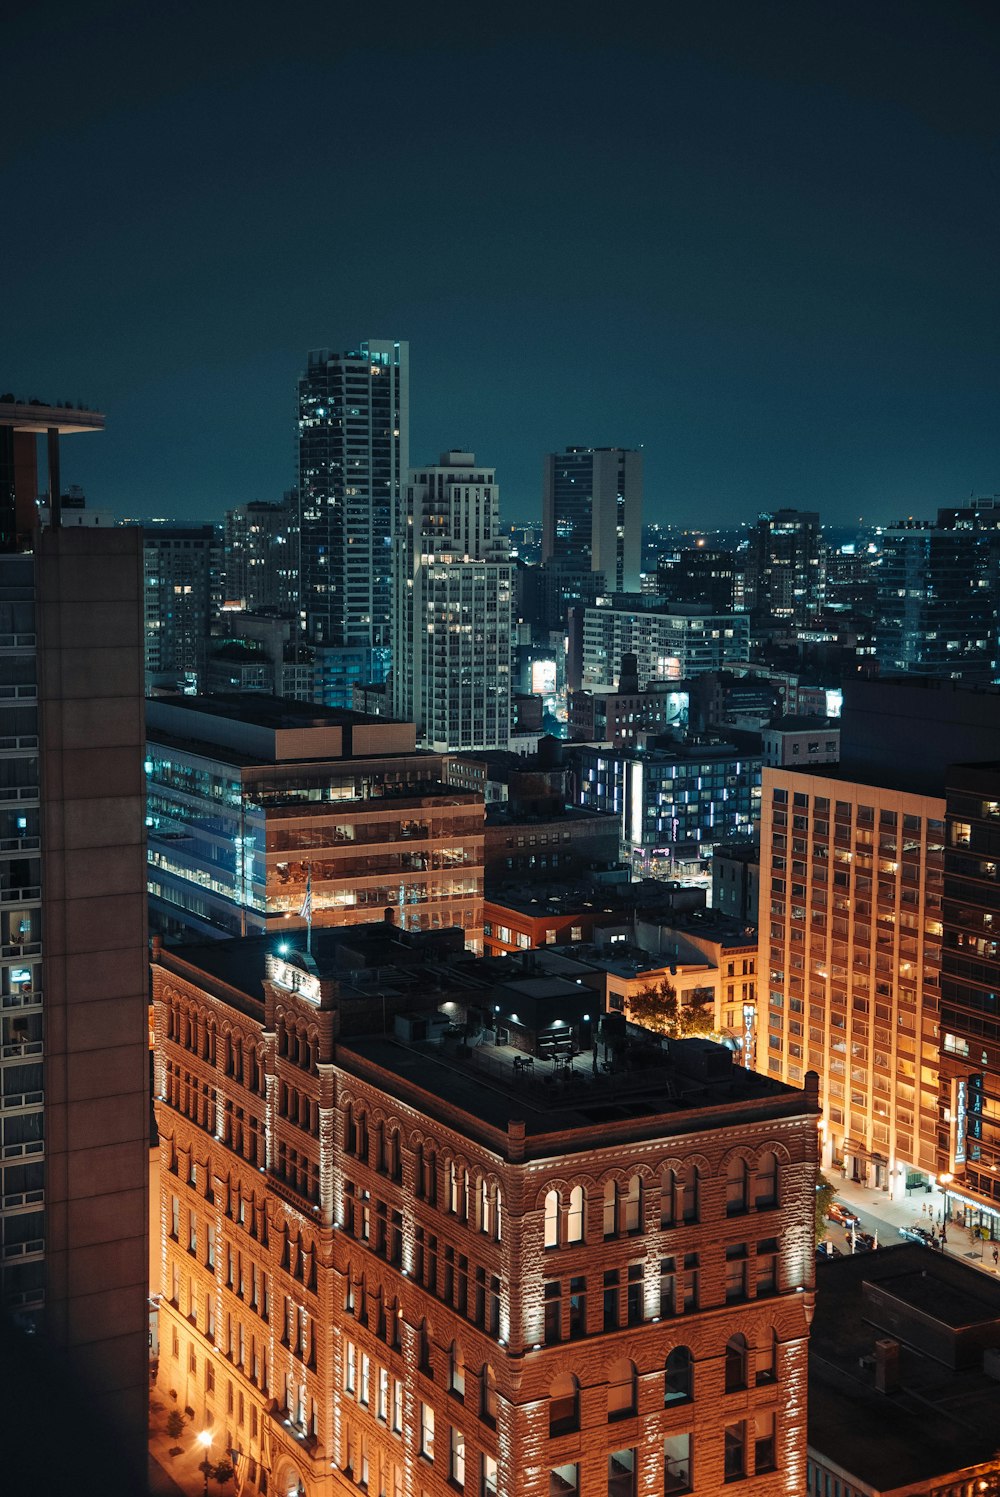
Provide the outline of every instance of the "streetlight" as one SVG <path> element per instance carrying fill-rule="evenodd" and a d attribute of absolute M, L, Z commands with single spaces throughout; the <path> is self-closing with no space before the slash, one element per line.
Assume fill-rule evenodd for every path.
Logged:
<path fill-rule="evenodd" d="M 211 1429 L 204 1429 L 197 1434 L 196 1439 L 205 1451 L 204 1458 L 198 1465 L 204 1476 L 204 1497 L 208 1497 L 209 1489 L 209 1477 L 213 1469 L 209 1456 L 209 1452 L 213 1439 L 213 1435 Z"/>
<path fill-rule="evenodd" d="M 955 1177 L 950 1173 L 944 1173 L 938 1177 L 939 1183 L 943 1188 L 944 1199 L 942 1225 L 942 1243 L 947 1241 L 947 1225 L 950 1218 L 949 1187 Z"/>

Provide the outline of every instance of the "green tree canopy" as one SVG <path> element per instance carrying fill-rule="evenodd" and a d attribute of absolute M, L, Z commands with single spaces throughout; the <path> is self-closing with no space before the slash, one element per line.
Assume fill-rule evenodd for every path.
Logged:
<path fill-rule="evenodd" d="M 821 1172 L 818 1177 L 816 1189 L 815 1218 L 815 1240 L 817 1245 L 823 1240 L 827 1229 L 827 1214 L 836 1194 L 835 1186 Z"/>
<path fill-rule="evenodd" d="M 712 1034 L 714 1027 L 713 996 L 710 988 L 696 988 L 685 1005 L 680 1003 L 675 987 L 664 978 L 656 985 L 647 987 L 627 1001 L 630 1021 L 644 1028 L 675 1038 Z"/>

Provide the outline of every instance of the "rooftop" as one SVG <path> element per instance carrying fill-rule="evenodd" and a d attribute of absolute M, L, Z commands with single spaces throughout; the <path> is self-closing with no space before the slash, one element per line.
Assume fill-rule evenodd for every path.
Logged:
<path fill-rule="evenodd" d="M 192 714 L 204 714 L 271 729 L 295 729 L 377 723 L 384 723 L 386 719 L 348 709 L 332 708 L 292 699 L 261 695 L 232 693 L 209 696 L 192 696 L 178 695 L 160 700 L 171 708 Z"/>
<path fill-rule="evenodd" d="M 527 1157 L 541 1157 L 553 1147 L 553 1135 L 573 1133 L 580 1149 L 635 1139 L 668 1136 L 733 1125 L 737 1114 L 749 1121 L 779 1115 L 797 1116 L 818 1109 L 808 1094 L 732 1064 L 731 1052 L 721 1045 L 695 1040 L 629 1043 L 622 1069 L 593 1071 L 591 1054 L 577 1056 L 573 1062 L 538 1061 L 528 1071 L 514 1066 L 520 1054 L 502 1047 L 464 1047 L 458 1035 L 451 1046 L 409 1043 L 399 1038 L 381 1035 L 352 1038 L 338 1045 L 338 1064 L 454 1127 L 456 1110 L 463 1115 L 462 1129 L 507 1154 L 504 1138 L 523 1124 Z"/>
<path fill-rule="evenodd" d="M 1000 1347 L 1000 1287 L 960 1262 L 916 1244 L 902 1244 L 868 1254 L 818 1263 L 816 1309 L 810 1337 L 808 1438 L 810 1447 L 876 1491 L 893 1491 L 989 1460 L 996 1451 L 1000 1426 L 1000 1382 L 982 1370 L 981 1346 Z M 890 1333 L 872 1319 L 872 1292 L 889 1295 L 925 1324 L 936 1322 L 948 1333 L 970 1328 L 980 1332 L 974 1365 L 955 1369 L 907 1339 L 908 1319 Z M 898 1392 L 880 1393 L 875 1387 L 875 1342 L 895 1336 L 900 1343 Z M 913 1337 L 920 1333 L 915 1319 Z"/>
<path fill-rule="evenodd" d="M 556 1133 L 578 1132 L 581 1146 L 732 1126 L 735 1110 L 744 1118 L 800 1116 L 818 1110 L 817 1097 L 733 1065 L 730 1051 L 708 1041 L 622 1038 L 606 1071 L 591 1051 L 559 1060 L 538 1060 L 526 1068 L 520 1051 L 484 1042 L 483 1021 L 494 1012 L 494 997 L 507 1008 L 524 1001 L 551 1022 L 575 1023 L 579 1006 L 590 1008 L 594 995 L 567 975 L 528 970 L 514 961 L 475 962 L 461 954 L 461 933 L 441 932 L 422 937 L 375 924 L 312 932 L 312 961 L 273 938 L 234 939 L 180 947 L 154 945 L 154 962 L 263 1023 L 263 985 L 269 957 L 276 957 L 336 983 L 334 1002 L 350 1005 L 367 1017 L 381 995 L 393 1000 L 385 1025 L 391 1028 L 394 1012 L 418 1019 L 441 1011 L 442 1043 L 420 1041 L 389 1033 L 366 1033 L 339 1039 L 335 1059 L 339 1066 L 455 1127 L 460 1112 L 462 1129 L 502 1153 L 522 1123 L 528 1153 L 544 1154 Z M 480 1014 L 476 1025 L 445 1024 L 457 997 L 458 1007 Z"/>
<path fill-rule="evenodd" d="M 85 431 L 102 431 L 105 425 L 105 415 L 79 405 L 52 403 L 34 398 L 23 400 L 4 393 L 0 398 L 0 425 L 20 431 L 35 432 L 45 432 L 54 428 L 62 435 Z"/>

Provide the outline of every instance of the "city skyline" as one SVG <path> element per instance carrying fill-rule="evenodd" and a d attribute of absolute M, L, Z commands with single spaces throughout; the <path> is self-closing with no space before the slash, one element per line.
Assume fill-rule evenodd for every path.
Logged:
<path fill-rule="evenodd" d="M 992 344 L 1000 310 L 993 264 L 997 212 L 988 159 L 996 131 L 987 103 L 997 35 L 973 9 L 921 5 L 828 13 L 813 5 L 753 10 L 722 2 L 640 23 L 638 15 L 546 17 L 390 14 L 384 27 L 302 8 L 276 32 L 250 7 L 238 32 L 217 19 L 179 9 L 171 32 L 115 3 L 63 9 L 57 53 L 18 17 L 5 30 L 3 189 L 13 204 L 8 250 L 22 293 L 8 312 L 1 386 L 25 397 L 76 394 L 109 412 L 106 440 L 82 454 L 73 474 L 94 505 L 129 514 L 203 520 L 249 500 L 277 501 L 295 480 L 295 388 L 311 347 L 348 347 L 360 329 L 413 347 L 411 461 L 425 464 L 447 447 L 490 453 L 510 517 L 540 513 L 543 454 L 571 445 L 643 448 L 648 521 L 717 527 L 781 506 L 817 509 L 824 523 L 890 522 L 999 489 L 994 434 L 999 383 Z M 47 77 L 45 109 L 37 109 L 38 77 Z M 432 249 L 422 227 L 434 202 Z"/>

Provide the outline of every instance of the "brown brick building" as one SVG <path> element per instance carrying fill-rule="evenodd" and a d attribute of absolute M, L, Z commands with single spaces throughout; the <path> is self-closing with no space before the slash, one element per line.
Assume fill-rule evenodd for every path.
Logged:
<path fill-rule="evenodd" d="M 314 956 L 277 960 L 258 939 L 154 953 L 157 1112 L 161 1138 L 161 1391 L 234 1446 L 244 1491 L 486 1497 L 641 1497 L 690 1491 L 709 1495 L 744 1480 L 766 1497 L 805 1490 L 807 1337 L 812 1304 L 817 1102 L 813 1077 L 804 1093 L 732 1066 L 729 1053 L 701 1041 L 638 1050 L 608 1075 L 580 1068 L 537 1078 L 503 1050 L 468 1051 L 433 1012 L 387 1013 L 338 991 L 324 932 L 314 932 Z"/>

